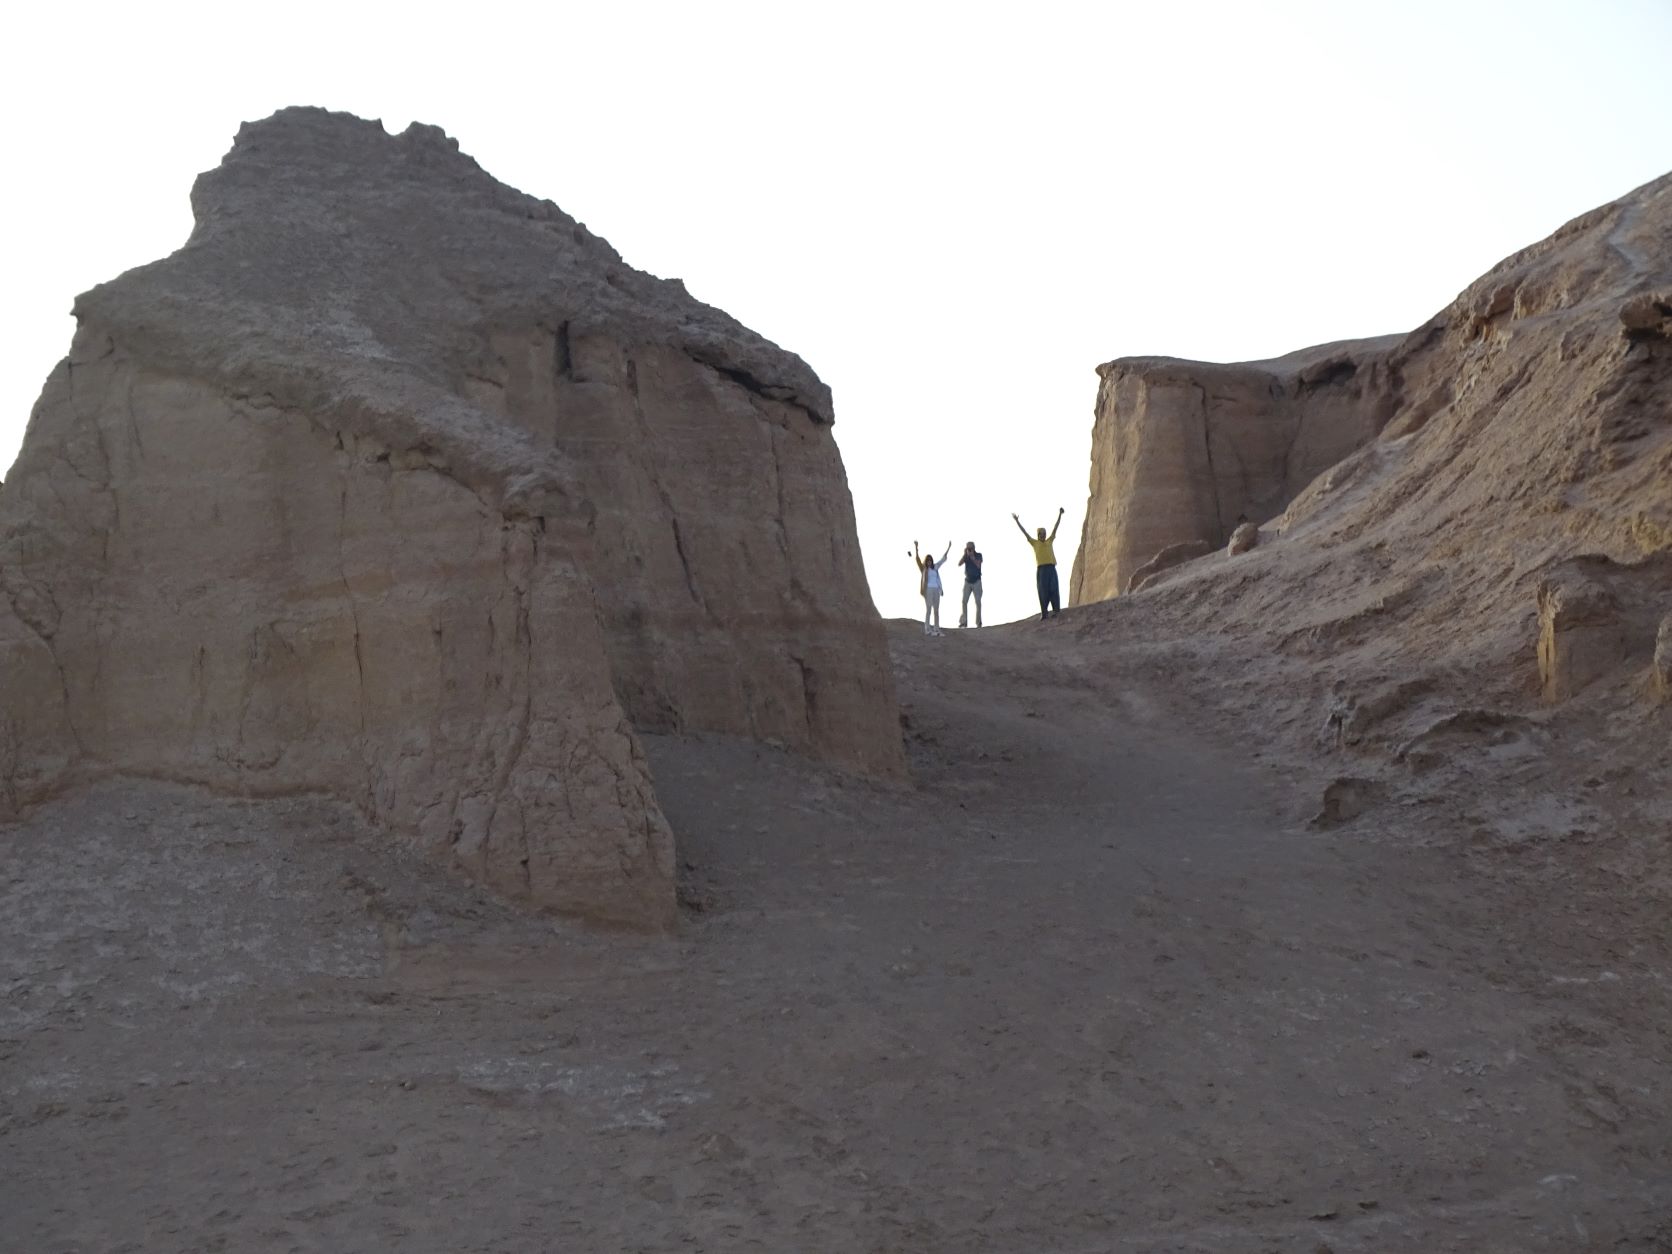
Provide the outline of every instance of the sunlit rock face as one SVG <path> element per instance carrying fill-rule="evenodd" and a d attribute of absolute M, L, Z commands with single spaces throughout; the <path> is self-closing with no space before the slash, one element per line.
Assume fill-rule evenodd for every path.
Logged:
<path fill-rule="evenodd" d="M 81 296 L 72 352 L 51 374 L 0 502 L 0 811 L 13 811 L 78 781 L 115 771 L 165 776 L 250 795 L 320 790 L 352 799 L 389 831 L 529 903 L 611 921 L 661 927 L 673 919 L 672 848 L 635 730 L 719 731 L 772 740 L 845 766 L 892 775 L 903 763 L 883 636 L 866 588 L 827 389 L 804 363 L 668 282 L 639 273 L 557 207 L 496 183 L 434 127 L 388 136 L 377 122 L 297 108 L 242 129 L 231 153 L 192 190 L 196 226 L 184 249 Z"/>
<path fill-rule="evenodd" d="M 1141 612 L 1150 634 L 1182 639 L 1199 632 L 1237 645 L 1241 691 L 1258 694 L 1264 716 L 1306 726 L 1324 700 L 1341 746 L 1381 743 L 1409 762 L 1413 743 L 1499 732 L 1510 712 L 1538 701 L 1573 725 L 1595 719 L 1640 720 L 1644 743 L 1661 744 L 1662 695 L 1672 690 L 1665 624 L 1672 613 L 1672 174 L 1587 213 L 1493 267 L 1426 324 L 1396 342 L 1321 349 L 1283 360 L 1308 372 L 1342 360 L 1318 395 L 1365 381 L 1364 395 L 1322 415 L 1353 440 L 1373 426 L 1375 434 L 1306 484 L 1260 531 L 1258 546 L 1242 554 L 1208 553 L 1173 568 L 1091 622 L 1133 622 Z M 1234 427 L 1291 405 L 1295 387 L 1260 393 L 1248 368 L 1177 364 L 1105 367 L 1082 596 L 1105 596 L 1105 573 L 1174 530 L 1209 530 L 1282 477 L 1260 473 L 1247 455 L 1231 498 L 1194 444 L 1222 424 L 1199 422 L 1203 403 L 1227 405 L 1222 423 Z M 1229 462 L 1216 439 L 1211 460 L 1217 477 Z"/>
<path fill-rule="evenodd" d="M 1322 345 L 1271 361 L 1225 365 L 1156 357 L 1120 359 L 1101 365 L 1092 444 L 1090 495 L 1070 588 L 1074 603 L 1106 599 L 1129 590 L 1135 574 L 1166 548 L 1187 544 L 1223 550 L 1244 517 L 1257 525 L 1277 516 L 1311 479 L 1375 437 L 1395 410 L 1396 387 L 1385 359 L 1400 337 Z"/>
<path fill-rule="evenodd" d="M 1087 518 L 1073 583 L 1075 601 L 1101 600 L 1123 590 L 1130 573 L 1167 545 L 1199 540 L 1222 545 L 1242 513 L 1277 542 L 1259 570 L 1301 577 L 1320 592 L 1369 551 L 1377 574 L 1408 582 L 1419 565 L 1446 580 L 1479 574 L 1494 598 L 1514 581 L 1514 599 L 1529 605 L 1538 569 L 1577 555 L 1597 552 L 1629 565 L 1672 549 L 1672 196 L 1671 174 L 1582 216 L 1505 260 L 1466 288 L 1449 306 L 1409 335 L 1320 346 L 1266 362 L 1225 366 L 1158 358 L 1127 358 L 1101 366 Z"/>

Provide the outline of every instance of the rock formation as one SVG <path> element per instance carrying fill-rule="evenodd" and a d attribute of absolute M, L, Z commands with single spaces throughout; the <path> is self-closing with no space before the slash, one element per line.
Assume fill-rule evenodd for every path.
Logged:
<path fill-rule="evenodd" d="M 1561 701 L 1615 667 L 1626 645 L 1618 602 L 1604 583 L 1577 571 L 1568 571 L 1565 578 L 1554 574 L 1542 583 L 1538 592 L 1539 628 L 1537 655 L 1543 697 L 1547 701 Z"/>
<path fill-rule="evenodd" d="M 1227 556 L 1236 556 L 1249 551 L 1257 546 L 1260 536 L 1259 528 L 1255 523 L 1243 521 L 1234 528 L 1226 547 Z"/>
<path fill-rule="evenodd" d="M 1350 434 L 1381 430 L 1305 486 L 1263 532 L 1260 546 L 1231 563 L 1207 560 L 1179 566 L 1154 593 L 1086 616 L 1083 630 L 1095 637 L 1104 621 L 1160 640 L 1197 634 L 1235 641 L 1238 692 L 1273 725 L 1309 729 L 1337 691 L 1358 701 L 1343 740 L 1358 752 L 1400 744 L 1466 704 L 1499 718 L 1541 696 L 1570 721 L 1592 710 L 1607 735 L 1635 736 L 1619 753 L 1664 742 L 1665 733 L 1609 717 L 1632 702 L 1638 721 L 1665 718 L 1641 699 L 1655 684 L 1657 627 L 1672 610 L 1672 174 L 1584 215 L 1492 268 L 1431 320 L 1398 342 L 1353 349 L 1332 387 L 1363 381 L 1366 391 L 1316 413 Z M 1095 444 L 1091 520 L 1076 585 L 1080 598 L 1108 595 L 1110 576 L 1151 546 L 1190 539 L 1226 508 L 1209 484 L 1222 482 L 1230 430 L 1258 431 L 1248 414 L 1267 413 L 1245 369 L 1151 362 L 1104 367 Z M 1301 373 L 1339 355 L 1334 348 L 1284 360 Z M 1221 411 L 1207 406 L 1240 378 L 1245 401 Z M 1268 391 L 1271 405 L 1288 404 L 1300 388 L 1285 379 Z M 1273 456 L 1258 484 L 1279 483 Z M 1211 446 L 1216 478 L 1204 478 Z"/>
<path fill-rule="evenodd" d="M 1157 553 L 1131 574 L 1125 590 L 1129 593 L 1138 591 L 1152 583 L 1164 573 L 1214 551 L 1205 540 L 1191 540 L 1168 546 Z"/>
<path fill-rule="evenodd" d="M 1640 668 L 1654 659 L 1662 599 L 1672 588 L 1672 558 L 1651 559 L 1635 565 L 1623 565 L 1601 557 L 1581 557 L 1558 564 L 1547 573 L 1538 590 L 1539 627 L 1537 653 L 1542 696 L 1547 703 L 1564 701 L 1600 678 Z"/>
<path fill-rule="evenodd" d="M 74 347 L 49 379 L 0 503 L 0 812 L 103 772 L 137 772 L 251 794 L 320 790 L 352 799 L 388 830 L 533 903 L 619 922 L 664 924 L 672 917 L 671 844 L 633 728 L 741 733 L 884 775 L 903 768 L 882 631 L 868 596 L 826 388 L 805 364 L 667 282 L 639 273 L 558 208 L 496 183 L 437 129 L 416 125 L 394 138 L 376 122 L 297 108 L 241 130 L 231 153 L 192 190 L 196 226 L 184 249 L 81 296 Z"/>
<path fill-rule="evenodd" d="M 1394 412 L 1397 387 L 1385 361 L 1400 337 L 1320 345 L 1272 361 L 1221 365 L 1154 357 L 1126 358 L 1101 365 L 1092 441 L 1090 495 L 1069 593 L 1074 604 L 1109 598 L 1126 589 L 1135 571 L 1163 549 L 1192 541 L 1224 549 L 1240 514 L 1259 524 L 1275 516 L 1317 475 L 1375 437 Z"/>

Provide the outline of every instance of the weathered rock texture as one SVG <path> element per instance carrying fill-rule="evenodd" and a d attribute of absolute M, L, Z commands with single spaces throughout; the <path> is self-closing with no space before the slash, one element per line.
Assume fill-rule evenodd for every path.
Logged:
<path fill-rule="evenodd" d="M 49 380 L 0 503 L 0 813 L 102 772 L 140 772 L 251 794 L 319 789 L 350 798 L 391 831 L 458 862 L 498 889 L 544 906 L 628 923 L 667 923 L 673 907 L 671 845 L 633 727 L 743 733 L 875 772 L 899 771 L 901 750 L 881 628 L 868 597 L 826 389 L 803 363 L 667 282 L 637 272 L 561 210 L 496 183 L 434 127 L 388 136 L 379 124 L 316 110 L 289 110 L 243 129 L 227 159 L 193 188 L 196 228 L 182 251 L 81 296 L 74 347 Z"/>
<path fill-rule="evenodd" d="M 1071 583 L 1071 601 L 1081 603 L 1108 598 L 1127 588 L 1134 572 L 1166 547 L 1193 542 L 1224 549 L 1241 514 L 1260 524 L 1278 514 L 1310 480 L 1376 436 L 1394 412 L 1397 383 L 1386 361 L 1399 336 L 1310 348 L 1272 361 L 1221 365 L 1152 357 L 1120 359 L 1101 365 L 1093 434 L 1090 495 Z"/>
<path fill-rule="evenodd" d="M 1214 551 L 1206 541 L 1194 540 L 1171 545 L 1161 550 L 1133 572 L 1125 590 L 1129 592 L 1135 592 L 1150 584 L 1166 572 Z"/>
<path fill-rule="evenodd" d="M 1083 630 L 1156 640 L 1221 639 L 1236 664 L 1234 694 L 1273 728 L 1310 733 L 1341 692 L 1356 704 L 1342 736 L 1346 752 L 1396 745 L 1463 708 L 1534 718 L 1591 719 L 1618 754 L 1665 753 L 1667 706 L 1642 698 L 1656 686 L 1656 626 L 1672 609 L 1672 174 L 1588 213 L 1496 266 L 1429 322 L 1393 346 L 1360 351 L 1350 379 L 1368 387 L 1332 419 L 1355 434 L 1380 423 L 1380 432 L 1303 488 L 1248 554 L 1188 562 L 1140 596 L 1117 598 L 1082 617 Z M 1201 433 L 1199 396 L 1227 395 L 1224 368 L 1170 365 L 1105 368 L 1082 595 L 1105 595 L 1107 575 L 1132 558 L 1136 520 L 1151 529 L 1142 545 L 1187 539 L 1147 517 L 1200 519 L 1216 500 L 1200 476 L 1145 477 L 1167 448 L 1179 450 L 1171 466 L 1208 464 L 1183 451 Z M 1176 421 L 1168 425 L 1153 394 L 1162 378 Z M 1131 520 L 1099 539 L 1097 517 Z M 1213 467 L 1228 464 L 1214 443 Z"/>
<path fill-rule="evenodd" d="M 1234 528 L 1226 547 L 1226 555 L 1235 556 L 1249 551 L 1258 545 L 1260 535 L 1258 526 L 1250 522 L 1243 522 Z"/>
<path fill-rule="evenodd" d="M 1466 289 L 1452 305 L 1409 335 L 1319 346 L 1263 363 L 1220 365 L 1155 358 L 1128 358 L 1100 366 L 1088 511 L 1072 587 L 1078 603 L 1114 596 L 1129 573 L 1165 546 L 1198 539 L 1221 545 L 1238 513 L 1287 533 L 1318 519 L 1341 520 L 1333 539 L 1375 532 L 1402 546 L 1536 534 L 1546 561 L 1592 551 L 1629 562 L 1672 544 L 1668 387 L 1672 368 L 1672 175 L 1585 215 L 1505 261 Z M 1506 554 L 1519 569 L 1529 553 Z"/>
<path fill-rule="evenodd" d="M 1672 553 L 1631 565 L 1623 565 L 1601 557 L 1581 557 L 1558 564 L 1547 573 L 1538 590 L 1539 627 L 1537 653 L 1542 697 L 1548 702 L 1560 702 L 1575 695 L 1596 680 L 1653 663 L 1664 592 L 1672 587 Z"/>

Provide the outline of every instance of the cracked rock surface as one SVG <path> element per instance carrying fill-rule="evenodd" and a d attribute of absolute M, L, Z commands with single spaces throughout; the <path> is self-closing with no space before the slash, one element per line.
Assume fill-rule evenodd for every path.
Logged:
<path fill-rule="evenodd" d="M 1326 344 L 1270 361 L 1220 365 L 1159 357 L 1124 358 L 1101 365 L 1093 435 L 1090 497 L 1070 589 L 1075 604 L 1106 599 L 1128 591 L 1138 570 L 1164 550 L 1189 543 L 1223 550 L 1244 514 L 1258 524 L 1276 516 L 1309 481 L 1374 438 L 1394 410 L 1385 355 L 1401 337 Z"/>
<path fill-rule="evenodd" d="M 673 917 L 672 844 L 636 734 L 643 729 L 742 734 L 885 777 L 904 769 L 883 636 L 866 588 L 827 389 L 804 363 L 668 282 L 638 272 L 562 210 L 497 183 L 432 126 L 389 136 L 376 121 L 292 108 L 242 129 L 230 153 L 193 188 L 194 231 L 182 250 L 82 295 L 74 346 L 48 379 L 0 504 L 0 817 L 100 774 L 143 774 L 251 796 L 322 792 L 350 801 L 385 830 L 520 900 L 602 920 L 665 927 Z"/>

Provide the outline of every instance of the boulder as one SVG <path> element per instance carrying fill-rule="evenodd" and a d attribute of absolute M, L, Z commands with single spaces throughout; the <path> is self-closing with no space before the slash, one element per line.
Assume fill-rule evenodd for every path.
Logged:
<path fill-rule="evenodd" d="M 1258 525 L 1244 521 L 1233 530 L 1226 548 L 1227 555 L 1234 556 L 1250 551 L 1259 544 L 1260 532 Z"/>
<path fill-rule="evenodd" d="M 1213 549 L 1206 541 L 1193 540 L 1167 546 L 1134 571 L 1124 591 L 1130 593 L 1140 590 L 1163 573 L 1187 562 L 1211 553 Z"/>
<path fill-rule="evenodd" d="M 1309 821 L 1310 826 L 1317 829 L 1329 829 L 1349 823 L 1380 803 L 1385 797 L 1385 787 L 1376 780 L 1353 776 L 1338 776 L 1325 786 L 1321 798 L 1321 808 Z"/>
<path fill-rule="evenodd" d="M 672 844 L 634 729 L 725 732 L 779 741 L 818 758 L 888 776 L 904 769 L 883 634 L 867 591 L 826 388 L 804 363 L 668 282 L 637 272 L 562 210 L 497 183 L 432 126 L 389 136 L 377 122 L 295 108 L 242 129 L 229 155 L 193 188 L 194 231 L 182 250 L 81 296 L 72 352 L 50 375 L 0 503 L 0 810 L 12 811 L 92 776 L 120 771 L 183 780 L 247 795 L 319 790 L 352 800 L 388 831 L 527 903 L 616 922 L 663 927 L 673 918 Z"/>

